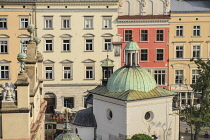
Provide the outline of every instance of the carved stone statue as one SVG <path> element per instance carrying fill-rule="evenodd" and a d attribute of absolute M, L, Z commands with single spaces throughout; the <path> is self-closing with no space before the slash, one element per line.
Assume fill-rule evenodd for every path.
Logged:
<path fill-rule="evenodd" d="M 170 0 L 164 0 L 164 11 L 166 14 L 169 13 L 170 9 Z"/>
<path fill-rule="evenodd" d="M 15 87 L 16 88 L 14 84 L 10 82 L 6 83 L 4 83 L 2 84 L 3 92 L 2 90 L 3 96 L 3 101 L 7 101 L 5 102 L 10 101 L 11 102 L 12 101 L 16 101 L 15 89 L 14 91 Z"/>
<path fill-rule="evenodd" d="M 141 12 L 142 14 L 146 13 L 146 0 L 141 0 L 140 5 L 141 3 Z"/>

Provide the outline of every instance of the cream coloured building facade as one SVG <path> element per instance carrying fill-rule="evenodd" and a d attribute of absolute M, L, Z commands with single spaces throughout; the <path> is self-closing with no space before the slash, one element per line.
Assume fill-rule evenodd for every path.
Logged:
<path fill-rule="evenodd" d="M 118 15 L 118 0 L 89 1 L 85 2 L 80 0 L 76 1 L 69 0 L 68 2 L 62 2 L 58 3 L 37 1 L 36 6 L 36 24 L 38 28 L 38 34 L 41 38 L 42 41 L 38 50 L 44 55 L 44 66 L 43 70 L 45 83 L 44 86 L 44 93 L 47 93 L 46 98 L 54 98 L 55 105 L 48 108 L 53 108 L 57 111 L 61 111 L 64 106 L 72 108 L 80 107 L 84 107 L 84 96 L 87 94 L 86 91 L 95 87 L 101 84 L 102 74 L 103 74 L 101 65 L 102 61 L 106 59 L 108 54 L 110 60 L 114 60 L 114 70 L 120 66 L 120 46 L 112 46 L 112 42 L 116 42 L 119 41 L 119 36 L 117 36 L 117 32 L 116 19 Z"/>
<path fill-rule="evenodd" d="M 198 77 L 198 72 L 197 67 L 194 62 L 190 62 L 190 59 L 199 57 L 203 59 L 203 60 L 207 60 L 210 56 L 210 19 L 210 7 L 198 7 L 199 4 L 207 5 L 210 3 L 207 1 L 180 1 L 172 0 L 171 5 L 172 9 L 171 13 L 170 28 L 169 61 L 169 80 L 170 90 L 176 92 L 180 93 L 180 98 L 181 104 L 190 104 L 192 98 L 192 101 L 197 100 L 196 96 L 192 91 L 190 84 L 194 83 Z"/>

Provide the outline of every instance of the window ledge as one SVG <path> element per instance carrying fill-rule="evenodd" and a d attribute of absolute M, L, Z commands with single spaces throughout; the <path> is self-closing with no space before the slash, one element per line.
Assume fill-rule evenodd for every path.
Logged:
<path fill-rule="evenodd" d="M 139 43 L 148 43 L 150 41 L 139 41 Z"/>
<path fill-rule="evenodd" d="M 91 79 L 82 79 L 85 80 L 95 80 L 95 78 Z"/>
<path fill-rule="evenodd" d="M 104 50 L 101 52 L 112 52 L 112 50 Z"/>
<path fill-rule="evenodd" d="M 54 79 L 46 79 L 43 81 L 54 81 Z"/>
<path fill-rule="evenodd" d="M 44 51 L 44 53 L 53 53 L 55 51 Z"/>
<path fill-rule="evenodd" d="M 70 53 L 72 51 L 61 51 L 61 53 Z"/>
<path fill-rule="evenodd" d="M 102 28 L 102 30 L 112 30 L 114 28 Z"/>
<path fill-rule="evenodd" d="M 1 81 L 6 80 L 12 80 L 10 79 L 0 79 Z"/>
<path fill-rule="evenodd" d="M 54 30 L 54 28 L 43 28 L 43 30 Z"/>
<path fill-rule="evenodd" d="M 7 30 L 9 28 L 0 28 L 0 30 Z"/>
<path fill-rule="evenodd" d="M 71 28 L 61 28 L 61 30 L 71 30 Z"/>
<path fill-rule="evenodd" d="M 164 60 L 156 60 L 153 62 L 164 62 Z"/>
<path fill-rule="evenodd" d="M 95 52 L 93 51 L 83 51 L 86 52 Z"/>
<path fill-rule="evenodd" d="M 155 43 L 163 43 L 165 41 L 155 41 Z"/>
<path fill-rule="evenodd" d="M 27 30 L 27 28 L 21 28 L 18 30 Z"/>
<path fill-rule="evenodd" d="M 8 52 L 6 53 L 0 53 L 1 54 L 10 54 Z"/>
<path fill-rule="evenodd" d="M 139 61 L 142 62 L 150 62 L 148 61 Z"/>
<path fill-rule="evenodd" d="M 70 81 L 74 79 L 72 78 L 68 79 L 61 79 L 61 81 Z"/>
<path fill-rule="evenodd" d="M 203 36 L 192 36 L 190 37 L 200 38 Z"/>
<path fill-rule="evenodd" d="M 94 30 L 94 28 L 84 28 L 84 30 Z"/>

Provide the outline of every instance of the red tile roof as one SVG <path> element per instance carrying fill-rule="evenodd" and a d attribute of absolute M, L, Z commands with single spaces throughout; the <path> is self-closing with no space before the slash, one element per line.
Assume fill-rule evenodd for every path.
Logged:
<path fill-rule="evenodd" d="M 122 16 L 118 16 L 118 19 L 170 19 L 170 16 L 168 15 L 126 15 Z"/>

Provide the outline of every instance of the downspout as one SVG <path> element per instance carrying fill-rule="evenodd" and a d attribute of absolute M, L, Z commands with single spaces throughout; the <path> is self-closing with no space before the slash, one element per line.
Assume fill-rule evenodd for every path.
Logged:
<path fill-rule="evenodd" d="M 0 113 L 0 140 L 2 137 L 2 113 Z"/>

